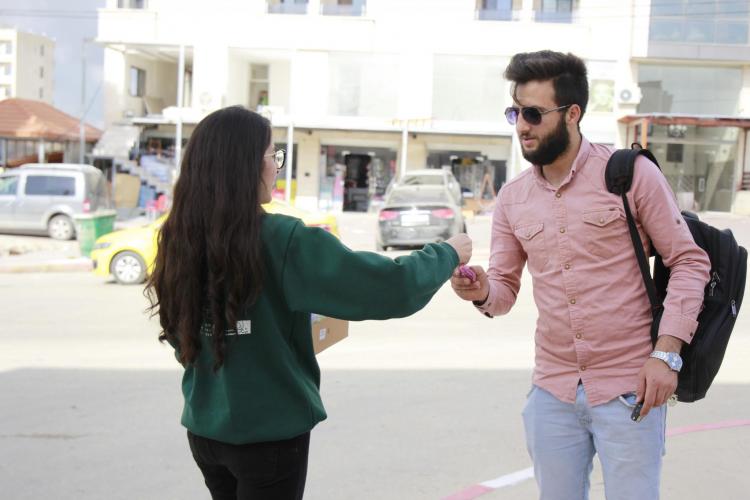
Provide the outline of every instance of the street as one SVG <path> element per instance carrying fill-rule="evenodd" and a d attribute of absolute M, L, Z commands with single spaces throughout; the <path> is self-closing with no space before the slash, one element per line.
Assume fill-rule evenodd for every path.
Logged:
<path fill-rule="evenodd" d="M 184 430 L 179 423 L 182 402 L 180 390 L 181 367 L 175 361 L 170 347 L 157 343 L 158 323 L 147 316 L 142 287 L 124 287 L 83 272 L 34 274 L 0 274 L 0 346 L 0 497 L 11 499 L 205 499 L 210 498 L 188 449 Z M 410 318 L 350 323 L 349 337 L 318 356 L 322 372 L 322 394 L 329 418 L 313 430 L 306 500 L 397 499 L 440 499 L 466 490 L 477 484 L 530 468 L 520 414 L 530 382 L 533 359 L 533 332 L 536 314 L 527 272 L 515 307 L 509 315 L 489 320 L 458 299 L 446 284 L 427 307 Z M 744 306 L 720 372 L 706 400 L 693 404 L 679 404 L 670 410 L 667 427 L 680 432 L 668 438 L 663 477 L 662 499 L 745 499 L 750 483 L 744 468 L 750 457 L 750 308 Z M 340 219 L 343 241 L 354 250 L 373 250 L 375 219 L 373 214 L 343 214 Z M 468 222 L 468 232 L 475 242 L 473 263 L 487 265 L 490 218 L 483 215 Z M 537 493 L 533 479 L 521 478 L 517 483 L 487 492 L 482 499 L 534 499 Z M 750 247 L 750 218 L 711 214 L 702 217 L 721 227 L 731 226 L 743 246 Z M 592 500 L 605 498 L 597 463 L 592 481 Z"/>

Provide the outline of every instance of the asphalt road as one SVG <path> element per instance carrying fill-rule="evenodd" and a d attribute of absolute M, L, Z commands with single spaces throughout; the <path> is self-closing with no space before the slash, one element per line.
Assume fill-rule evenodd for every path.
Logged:
<path fill-rule="evenodd" d="M 179 418 L 181 409 L 180 370 L 169 349 L 156 342 L 157 324 L 143 313 L 146 306 L 140 287 L 122 287 L 85 273 L 0 275 L 0 499 L 208 499 L 201 476 L 192 462 Z M 349 338 L 318 356 L 323 374 L 322 393 L 330 417 L 313 431 L 306 499 L 319 500 L 384 499 L 441 499 L 482 482 L 529 468 L 520 413 L 529 384 L 533 359 L 533 328 L 536 316 L 529 280 L 524 281 L 517 305 L 509 316 L 488 320 L 457 299 L 446 286 L 424 310 L 407 319 L 351 323 Z M 750 313 L 743 309 L 718 379 L 705 401 L 690 405 L 681 404 L 670 410 L 668 428 L 686 432 L 668 438 L 663 477 L 662 499 L 747 499 L 750 481 L 745 469 L 750 457 L 750 426 L 740 424 L 750 422 Z M 354 249 L 373 249 L 374 216 L 345 214 L 341 219 L 343 240 Z M 521 474 L 519 483 L 487 492 L 482 499 L 534 499 L 535 483 Z M 469 233 L 476 239 L 476 262 L 487 263 L 490 219 L 483 217 L 469 222 Z M 716 225 L 731 226 L 745 245 L 750 247 L 750 218 L 708 216 Z M 595 469 L 591 499 L 604 499 L 600 475 Z M 705 430 L 716 423 L 725 428 Z"/>

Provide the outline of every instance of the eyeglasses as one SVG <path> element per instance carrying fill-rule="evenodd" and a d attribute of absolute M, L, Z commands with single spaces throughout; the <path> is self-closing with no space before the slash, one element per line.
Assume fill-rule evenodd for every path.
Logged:
<path fill-rule="evenodd" d="M 286 153 L 284 149 L 280 149 L 271 154 L 265 155 L 263 157 L 273 157 L 274 162 L 276 165 L 277 172 L 281 170 L 284 167 L 286 158 Z"/>
<path fill-rule="evenodd" d="M 509 124 L 516 125 L 519 115 L 523 116 L 524 121 L 531 125 L 538 125 L 542 122 L 543 115 L 556 111 L 563 110 L 573 105 L 571 104 L 543 111 L 539 108 L 535 107 L 509 107 L 505 109 L 505 116 Z"/>

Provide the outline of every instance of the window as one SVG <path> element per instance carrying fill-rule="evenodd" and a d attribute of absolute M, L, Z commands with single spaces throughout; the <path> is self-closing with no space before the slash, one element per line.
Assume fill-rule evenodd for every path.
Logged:
<path fill-rule="evenodd" d="M 130 96 L 137 97 L 143 97 L 145 94 L 146 74 L 145 70 L 143 70 L 134 66 L 131 66 L 130 71 L 130 81 L 129 90 Z"/>
<path fill-rule="evenodd" d="M 510 21 L 517 17 L 517 13 L 522 9 L 522 0 L 477 0 L 477 19 L 482 20 L 491 20 Z"/>
<path fill-rule="evenodd" d="M 0 53 L 8 54 L 12 54 L 13 45 L 11 41 L 0 41 Z"/>
<path fill-rule="evenodd" d="M 0 196 L 5 195 L 15 195 L 17 192 L 18 180 L 18 176 L 12 175 L 14 176 L 8 176 L 0 177 Z"/>
<path fill-rule="evenodd" d="M 329 56 L 329 114 L 335 116 L 360 116 L 393 118 L 397 114 L 398 100 L 399 65 L 398 57 L 390 54 L 373 54 L 369 55 L 340 52 L 332 52 Z"/>
<path fill-rule="evenodd" d="M 147 9 L 146 0 L 118 0 L 117 4 L 117 8 L 122 9 Z"/>
<path fill-rule="evenodd" d="M 534 4 L 535 16 L 535 20 L 538 22 L 563 23 L 572 23 L 573 0 L 535 0 Z"/>
<path fill-rule="evenodd" d="M 361 16 L 365 14 L 366 0 L 321 0 L 321 14 L 326 15 L 353 16 Z"/>
<path fill-rule="evenodd" d="M 11 91 L 11 86 L 6 84 L 7 85 L 0 85 L 0 99 L 11 97 L 12 92 Z"/>
<path fill-rule="evenodd" d="M 307 14 L 308 0 L 268 0 L 268 12 L 276 14 Z"/>
<path fill-rule="evenodd" d="M 269 106 L 269 66 L 261 64 L 250 64 L 250 102 L 250 108 L 258 110 L 262 106 Z"/>
<path fill-rule="evenodd" d="M 42 100 L 44 99 L 44 90 L 43 88 L 39 88 L 39 99 Z"/>
<path fill-rule="evenodd" d="M 702 0 L 698 2 L 687 0 L 651 0 L 651 18 L 649 36 L 650 41 L 684 43 L 744 45 L 748 44 L 748 29 L 750 25 L 750 3 L 746 0 Z"/>
<path fill-rule="evenodd" d="M 403 189 L 404 190 L 394 189 L 391 193 L 388 202 L 389 204 L 400 203 L 417 203 L 421 202 L 432 203 L 448 203 L 451 201 L 449 197 L 448 191 L 442 190 L 435 190 L 429 189 L 421 190 Z"/>
<path fill-rule="evenodd" d="M 11 75 L 11 64 L 9 63 L 0 63 L 0 75 L 7 76 Z"/>
<path fill-rule="evenodd" d="M 496 122 L 504 119 L 503 111 L 509 98 L 507 84 L 502 74 L 506 62 L 492 56 L 435 55 L 433 66 L 433 91 L 432 114 L 435 119 L 458 121 L 475 121 Z"/>
<path fill-rule="evenodd" d="M 75 178 L 70 176 L 28 175 L 26 181 L 25 194 L 29 195 L 50 196 L 73 196 L 75 193 Z"/>
<path fill-rule="evenodd" d="M 44 67 L 40 67 L 39 70 L 39 76 L 40 78 L 44 78 Z"/>
<path fill-rule="evenodd" d="M 40 45 L 40 56 L 42 56 L 42 58 L 45 54 L 45 47 L 44 45 Z"/>
<path fill-rule="evenodd" d="M 640 64 L 638 71 L 638 79 L 642 94 L 642 99 L 638 107 L 638 113 L 673 113 L 719 115 L 735 115 L 738 111 L 743 79 L 741 67 L 711 67 Z"/>

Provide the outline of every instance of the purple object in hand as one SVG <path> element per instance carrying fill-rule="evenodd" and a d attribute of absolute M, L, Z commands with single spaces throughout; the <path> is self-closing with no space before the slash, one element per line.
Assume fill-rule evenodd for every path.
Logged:
<path fill-rule="evenodd" d="M 459 266 L 459 274 L 464 277 L 470 279 L 472 282 L 476 281 L 477 277 L 475 272 L 469 267 L 464 265 L 460 265 L 462 266 Z"/>

